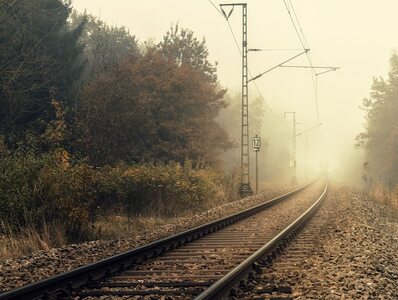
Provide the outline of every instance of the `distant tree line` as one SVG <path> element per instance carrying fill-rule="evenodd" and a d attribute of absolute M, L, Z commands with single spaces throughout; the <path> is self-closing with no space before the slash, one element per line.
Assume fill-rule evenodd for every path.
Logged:
<path fill-rule="evenodd" d="M 373 176 L 373 180 L 381 181 L 387 184 L 398 183 L 398 87 L 398 54 L 393 54 L 390 60 L 390 70 L 387 78 L 378 77 L 374 79 L 371 89 L 370 96 L 363 100 L 362 108 L 366 114 L 366 124 L 365 131 L 361 133 L 357 136 L 357 146 L 365 148 L 366 158 L 364 165 L 364 179 L 368 179 Z"/>

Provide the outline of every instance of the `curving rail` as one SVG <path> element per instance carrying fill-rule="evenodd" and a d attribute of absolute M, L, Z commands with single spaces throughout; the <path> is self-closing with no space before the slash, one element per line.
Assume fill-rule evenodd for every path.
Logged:
<path fill-rule="evenodd" d="M 235 285 L 246 276 L 250 276 L 250 273 L 258 270 L 256 263 L 257 262 L 267 256 L 271 255 L 279 247 L 293 237 L 315 213 L 327 195 L 328 185 L 326 184 L 324 191 L 316 202 L 306 211 L 292 223 L 266 244 L 240 264 L 226 275 L 215 283 L 195 298 L 195 300 L 220 299 L 228 295 Z"/>

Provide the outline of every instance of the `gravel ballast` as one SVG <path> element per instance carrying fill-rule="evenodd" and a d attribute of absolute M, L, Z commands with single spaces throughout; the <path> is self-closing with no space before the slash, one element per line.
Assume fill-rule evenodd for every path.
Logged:
<path fill-rule="evenodd" d="M 292 295 L 294 299 L 398 299 L 398 218 L 390 213 L 386 213 L 387 208 L 348 188 L 332 186 L 328 198 L 328 220 L 324 224 L 314 242 L 315 246 L 310 256 L 305 259 L 305 265 L 292 288 Z M 282 190 L 264 195 L 252 197 L 215 208 L 206 212 L 192 217 L 179 219 L 176 223 L 166 225 L 154 231 L 144 232 L 139 236 L 117 241 L 96 241 L 38 252 L 32 255 L 15 259 L 10 259 L 0 262 L 0 292 L 48 277 L 138 246 L 160 238 L 207 222 L 230 214 L 281 194 Z M 283 277 L 278 280 L 283 283 Z"/>
<path fill-rule="evenodd" d="M 333 186 L 329 192 L 328 199 L 318 213 L 322 218 L 309 223 L 298 236 L 277 259 L 269 268 L 265 268 L 263 274 L 251 282 L 250 288 L 240 294 L 238 298 L 263 299 L 276 299 L 280 297 L 287 299 L 398 299 L 398 219 L 391 214 L 391 209 L 369 199 L 361 193 L 355 192 L 350 189 Z M 292 247 L 296 249 L 296 254 L 288 249 Z M 309 235 L 309 232 L 316 232 L 316 236 Z M 282 287 L 273 290 L 269 286 Z M 305 250 L 299 252 L 302 246 Z"/>
<path fill-rule="evenodd" d="M 318 264 L 313 266 L 313 270 L 319 270 L 322 280 L 311 275 L 316 273 L 308 269 L 309 279 L 316 284 L 326 283 L 327 289 L 313 295 L 317 297 L 332 299 L 398 299 L 398 220 L 387 216 L 385 209 L 379 204 L 372 201 L 361 194 L 353 192 L 348 189 L 337 189 L 332 192 L 330 199 L 336 203 L 336 209 L 332 212 L 334 222 L 330 222 L 324 231 L 324 243 L 319 242 L 320 249 L 314 258 L 319 258 Z"/>

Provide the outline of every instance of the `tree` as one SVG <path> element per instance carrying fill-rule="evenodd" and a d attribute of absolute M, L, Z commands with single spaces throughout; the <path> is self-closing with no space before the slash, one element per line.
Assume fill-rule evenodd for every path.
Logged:
<path fill-rule="evenodd" d="M 83 93 L 83 103 L 79 117 L 79 126 L 85 151 L 93 163 L 98 165 L 115 162 L 119 160 L 138 162 L 156 160 L 181 162 L 187 159 L 198 161 L 202 160 L 211 163 L 216 163 L 219 152 L 231 147 L 227 136 L 214 119 L 225 105 L 223 98 L 225 91 L 217 89 L 215 84 L 210 83 L 202 72 L 196 70 L 188 64 L 178 64 L 155 49 L 150 49 L 141 57 L 137 59 L 134 55 L 121 63 L 110 72 L 106 72 L 98 76 L 88 84 Z"/>
<path fill-rule="evenodd" d="M 195 37 L 193 32 L 187 29 L 181 28 L 177 25 L 169 30 L 163 38 L 163 41 L 158 44 L 161 53 L 167 58 L 174 61 L 178 65 L 182 65 L 186 64 L 191 66 L 192 68 L 205 76 L 209 82 L 215 84 L 217 81 L 216 67 L 211 64 L 208 59 L 209 52 L 208 51 L 205 40 L 200 41 Z"/>
<path fill-rule="evenodd" d="M 41 120 L 46 122 L 54 117 L 51 107 L 50 91 L 55 89 L 58 97 L 64 102 L 67 107 L 72 108 L 74 99 L 74 84 L 79 77 L 83 67 L 80 54 L 82 49 L 78 42 L 79 37 L 83 27 L 83 22 L 73 30 L 68 29 L 68 18 L 71 10 L 70 3 L 59 0 L 25 0 L 21 1 L 0 1 L 0 40 L 1 44 L 0 53 L 0 127 L 4 128 L 7 133 L 17 130 L 34 129 L 42 132 Z"/>
<path fill-rule="evenodd" d="M 384 181 L 398 182 L 398 160 L 396 154 L 398 151 L 398 121 L 396 118 L 398 111 L 398 54 L 393 54 L 390 60 L 390 71 L 387 80 L 380 78 L 375 78 L 371 90 L 370 97 L 363 100 L 362 108 L 365 112 L 367 122 L 365 130 L 357 136 L 357 147 L 365 147 L 367 159 L 371 167 L 372 176 L 382 177 Z"/>
<path fill-rule="evenodd" d="M 105 22 L 89 14 L 80 14 L 75 11 L 71 14 L 70 27 L 73 29 L 78 28 L 83 21 L 85 24 L 84 29 L 78 41 L 85 47 L 83 52 L 86 63 L 84 73 L 83 71 L 82 81 L 85 82 L 96 74 L 110 70 L 116 65 L 122 61 L 125 57 L 135 55 L 137 58 L 140 54 L 137 39 L 124 27 L 108 26 Z"/>

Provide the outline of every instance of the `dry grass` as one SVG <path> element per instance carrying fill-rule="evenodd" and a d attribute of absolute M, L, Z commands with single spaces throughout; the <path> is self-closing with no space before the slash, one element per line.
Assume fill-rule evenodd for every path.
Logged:
<path fill-rule="evenodd" d="M 186 217 L 226 202 L 224 198 L 221 198 L 225 201 L 220 201 L 208 202 L 205 207 L 190 209 L 182 211 L 175 208 L 171 212 L 172 216 L 164 216 L 157 210 L 149 210 L 145 216 L 134 216 L 130 218 L 126 216 L 116 215 L 112 215 L 100 216 L 82 235 L 80 241 L 98 240 L 121 239 L 140 234 L 144 231 L 152 230 L 162 225 L 173 223 L 180 217 Z M 62 226 L 52 224 L 51 226 L 45 223 L 41 230 L 31 227 L 22 227 L 17 230 L 5 222 L 0 221 L 0 259 L 18 257 L 31 254 L 36 251 L 45 250 L 66 245 L 69 241 L 65 230 Z"/>
<path fill-rule="evenodd" d="M 227 202 L 224 197 L 223 201 L 208 203 L 206 207 L 188 210 L 182 212 L 177 210 L 173 212 L 174 217 L 169 217 L 162 216 L 156 211 L 151 211 L 148 215 L 129 218 L 127 216 L 115 215 L 102 216 L 89 228 L 82 240 L 99 240 L 120 239 L 140 234 L 145 231 L 152 230 L 162 225 L 174 223 L 181 217 L 187 217 L 215 206 L 223 204 Z M 67 244 L 67 239 L 65 231 L 62 226 L 52 224 L 52 225 L 45 224 L 40 231 L 30 227 L 21 228 L 17 231 L 13 230 L 10 226 L 5 223 L 0 221 L 0 258 L 6 258 L 17 257 L 30 254 L 34 252 L 62 246 Z M 276 190 L 275 185 L 266 185 L 267 190 Z"/>
<path fill-rule="evenodd" d="M 61 226 L 45 224 L 41 231 L 31 228 L 22 228 L 17 232 L 8 225 L 1 221 L 0 226 L 0 259 L 18 257 L 31 254 L 31 253 L 42 250 L 49 250 L 50 248 L 59 247 L 67 244 L 66 236 L 65 232 Z M 123 216 L 106 216 L 94 223 L 91 230 L 86 237 L 86 240 L 109 239 L 119 239 L 128 237 L 139 234 L 146 230 L 150 230 L 162 225 L 175 221 L 175 218 L 149 217 L 137 217 L 133 219 L 129 219 Z"/>
<path fill-rule="evenodd" d="M 128 237 L 134 235 L 139 234 L 146 230 L 150 230 L 162 225 L 174 222 L 175 218 L 149 217 L 151 216 L 140 217 L 136 217 L 132 219 L 128 219 L 126 216 L 110 216 L 104 217 L 94 223 L 93 228 L 91 239 L 118 239 Z"/>
<path fill-rule="evenodd" d="M 40 234 L 38 230 L 31 228 L 22 228 L 17 232 L 11 229 L 9 225 L 3 222 L 0 222 L 0 258 L 4 258 L 17 257 L 30 254 L 33 252 L 40 250 L 47 250 L 51 248 L 60 246 L 66 244 L 65 232 L 61 226 L 44 224 Z"/>
<path fill-rule="evenodd" d="M 371 198 L 375 200 L 392 208 L 397 214 L 398 212 L 398 187 L 393 188 L 390 192 L 389 188 L 384 185 L 380 183 L 378 183 L 373 186 L 369 193 Z"/>

